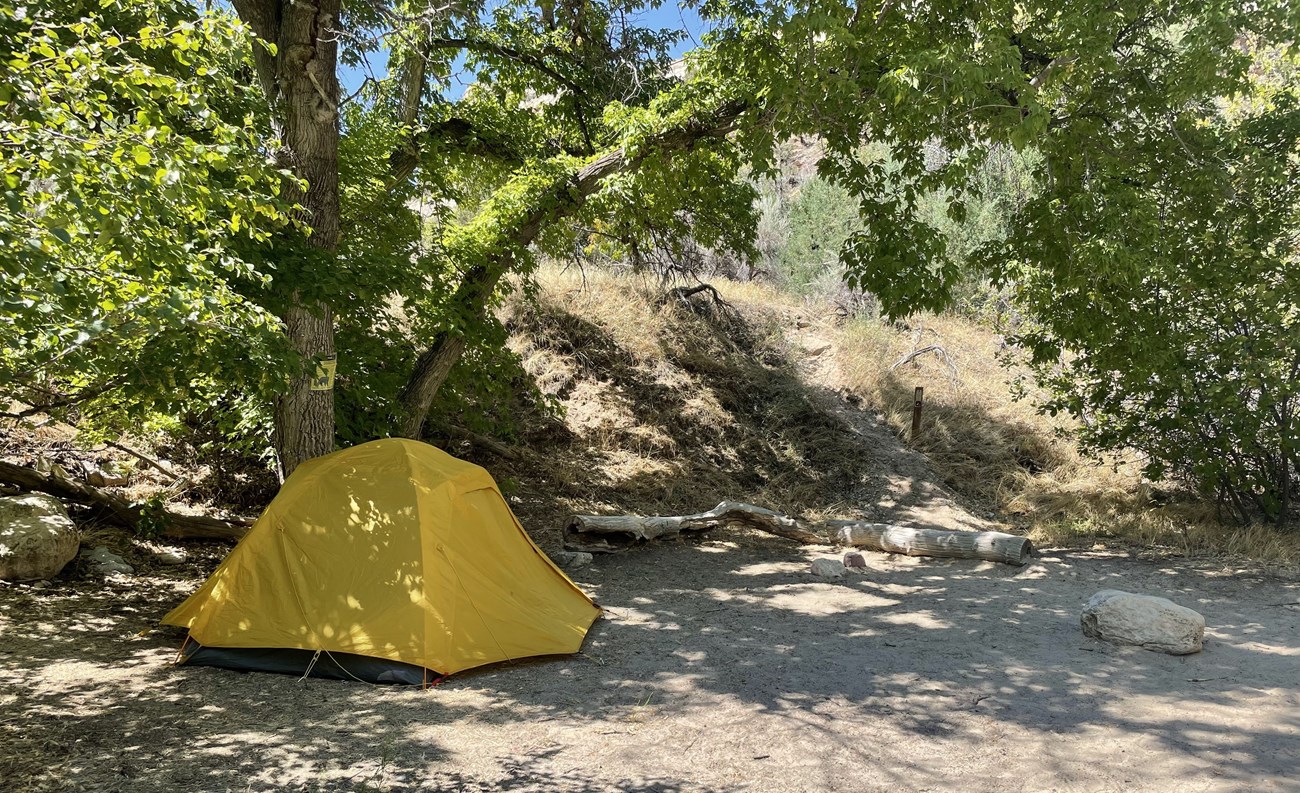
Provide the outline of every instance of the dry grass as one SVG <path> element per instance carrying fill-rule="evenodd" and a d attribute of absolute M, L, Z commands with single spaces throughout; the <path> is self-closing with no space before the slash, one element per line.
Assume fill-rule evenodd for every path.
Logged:
<path fill-rule="evenodd" d="M 727 498 L 740 498 L 783 510 L 810 513 L 838 500 L 860 480 L 864 462 L 837 420 L 814 403 L 791 361 L 780 330 L 798 303 L 757 286 L 727 287 L 728 307 L 718 307 L 703 293 L 690 301 L 664 300 L 665 290 L 652 279 L 545 268 L 534 299 L 513 298 L 502 311 L 512 332 L 511 345 L 540 389 L 564 406 L 565 431 L 545 440 L 528 437 L 531 456 L 517 478 L 540 490 L 523 509 L 547 524 L 562 522 L 561 512 L 618 511 L 667 514 L 702 511 Z M 536 470 L 538 456 L 544 460 L 545 471 Z"/>
<path fill-rule="evenodd" d="M 950 487 L 993 505 L 1042 545 L 1097 546 L 1128 544 L 1186 554 L 1231 554 L 1291 567 L 1300 565 L 1300 534 L 1266 526 L 1239 526 L 1220 523 L 1213 506 L 1180 490 L 1159 490 L 1143 479 L 1132 459 L 1093 460 L 1080 456 L 1070 438 L 1071 422 L 1038 413 L 1033 404 L 1034 389 L 997 332 L 963 319 L 947 316 L 921 316 L 902 329 L 862 320 L 847 324 L 837 339 L 836 356 L 841 384 L 878 410 L 904 441 L 910 433 L 914 386 L 925 387 L 922 433 L 912 444 L 926 453 Z M 930 352 L 893 369 L 893 365 L 911 352 L 935 344 L 945 353 Z M 1013 383 L 1018 381 L 1030 398 L 1014 400 Z"/>

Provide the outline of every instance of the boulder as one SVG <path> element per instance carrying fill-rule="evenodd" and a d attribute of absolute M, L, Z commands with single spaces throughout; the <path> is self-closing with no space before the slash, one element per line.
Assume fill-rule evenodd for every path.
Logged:
<path fill-rule="evenodd" d="M 46 494 L 33 493 L 20 496 L 0 498 L 0 580 L 41 580 L 51 578 L 76 556 L 79 546 L 79 534 L 61 502 Z"/>
<path fill-rule="evenodd" d="M 82 554 L 83 558 L 98 572 L 102 574 L 120 573 L 129 574 L 134 573 L 134 568 L 121 556 L 106 547 L 101 545 L 88 552 Z"/>
<path fill-rule="evenodd" d="M 842 577 L 845 573 L 845 567 L 843 562 L 839 559 L 835 558 L 823 557 L 814 560 L 810 566 L 810 571 L 813 575 L 821 577 L 834 578 Z"/>
<path fill-rule="evenodd" d="M 1201 614 L 1164 598 L 1113 590 L 1104 590 L 1095 594 L 1083 608 L 1081 619 L 1082 629 L 1085 635 L 1117 644 L 1138 646 L 1151 650 L 1177 655 L 1199 652 L 1202 648 L 1205 620 Z"/>

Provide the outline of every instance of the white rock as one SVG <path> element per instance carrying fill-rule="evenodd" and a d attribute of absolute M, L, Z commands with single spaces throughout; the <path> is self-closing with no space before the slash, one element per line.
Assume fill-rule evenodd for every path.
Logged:
<path fill-rule="evenodd" d="M 96 487 L 113 487 L 127 484 L 129 480 L 125 477 L 111 472 L 88 460 L 80 460 L 80 464 L 82 468 L 87 482 Z"/>
<path fill-rule="evenodd" d="M 76 556 L 79 546 L 79 534 L 59 500 L 45 494 L 34 493 L 15 497 L 0 498 L 0 580 L 39 580 L 51 578 Z"/>
<path fill-rule="evenodd" d="M 1163 598 L 1114 590 L 1104 590 L 1095 594 L 1084 607 L 1081 618 L 1082 631 L 1087 635 L 1117 644 L 1132 645 L 1176 655 L 1200 652 L 1206 622 L 1201 614 Z"/>
<path fill-rule="evenodd" d="M 836 578 L 842 577 L 845 573 L 845 568 L 844 564 L 840 559 L 827 557 L 823 557 L 814 560 L 810 566 L 810 572 L 814 575 L 821 577 Z"/>
<path fill-rule="evenodd" d="M 83 557 L 94 566 L 97 571 L 102 574 L 119 573 L 129 574 L 134 573 L 134 568 L 126 562 L 124 558 L 106 547 L 101 545 L 88 552 L 83 552 Z"/>
<path fill-rule="evenodd" d="M 823 354 L 832 347 L 831 343 L 823 339 L 816 337 L 803 337 L 799 339 L 799 344 L 807 355 L 814 357 Z"/>

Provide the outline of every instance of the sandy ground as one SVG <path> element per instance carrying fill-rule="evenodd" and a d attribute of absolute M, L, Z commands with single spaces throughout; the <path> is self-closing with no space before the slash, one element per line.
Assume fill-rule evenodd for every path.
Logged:
<path fill-rule="evenodd" d="M 807 559 L 830 552 L 760 535 L 726 534 L 705 541 L 642 549 L 578 571 L 575 578 L 607 608 L 579 655 L 512 665 L 461 675 L 427 691 L 170 665 L 179 634 L 154 628 L 157 619 L 195 585 L 206 561 L 103 584 L 75 578 L 38 588 L 10 585 L 0 589 L 0 789 L 19 791 L 508 790 L 551 791 L 1181 790 L 1300 790 L 1300 583 L 1217 565 L 1151 561 L 1089 553 L 1050 553 L 1023 569 L 984 563 L 871 555 L 868 571 L 828 582 L 806 574 Z M 1205 651 L 1180 658 L 1111 646 L 1081 636 L 1077 619 L 1083 601 L 1103 587 L 1159 594 L 1202 611 L 1210 628 Z"/>

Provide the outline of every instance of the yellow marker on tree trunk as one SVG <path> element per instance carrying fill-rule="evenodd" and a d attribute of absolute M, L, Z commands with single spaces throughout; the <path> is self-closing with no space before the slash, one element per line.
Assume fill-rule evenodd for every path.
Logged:
<path fill-rule="evenodd" d="M 315 374 L 311 382 L 310 391 L 329 391 L 333 388 L 337 363 L 337 358 L 334 354 L 323 359 L 318 363 Z"/>

